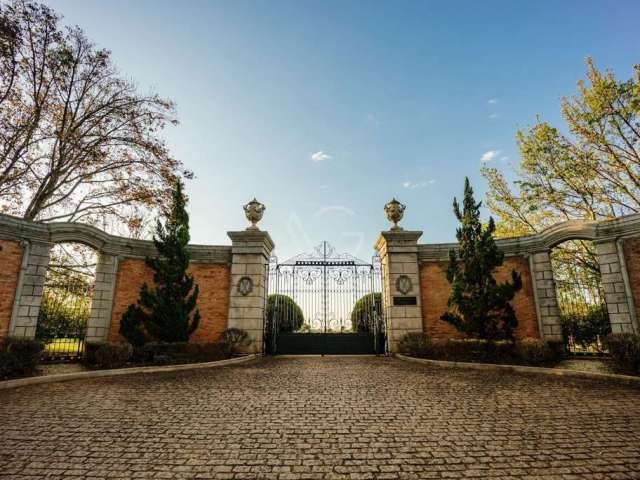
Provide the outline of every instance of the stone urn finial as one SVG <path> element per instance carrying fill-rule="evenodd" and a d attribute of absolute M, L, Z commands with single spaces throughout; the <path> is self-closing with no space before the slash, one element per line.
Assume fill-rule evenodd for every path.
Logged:
<path fill-rule="evenodd" d="M 251 222 L 251 226 L 248 227 L 247 230 L 258 230 L 257 224 L 262 218 L 263 214 L 266 209 L 265 205 L 261 203 L 254 198 L 247 204 L 243 206 L 244 211 L 247 219 Z"/>
<path fill-rule="evenodd" d="M 394 198 L 384 206 L 384 210 L 388 220 L 393 224 L 390 230 L 402 230 L 398 223 L 403 217 L 406 206 Z"/>

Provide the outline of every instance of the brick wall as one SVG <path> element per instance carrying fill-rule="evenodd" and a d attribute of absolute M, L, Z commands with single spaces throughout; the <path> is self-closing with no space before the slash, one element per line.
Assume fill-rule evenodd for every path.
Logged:
<path fill-rule="evenodd" d="M 435 339 L 458 338 L 462 336 L 454 327 L 439 318 L 446 310 L 450 287 L 446 277 L 447 262 L 431 262 L 421 264 L 420 271 L 421 292 L 422 296 L 423 329 L 428 336 Z M 515 333 L 516 338 L 539 337 L 538 325 L 532 284 L 528 260 L 522 257 L 507 257 L 504 262 L 503 266 L 496 270 L 495 277 L 499 282 L 510 280 L 510 273 L 513 268 L 520 273 L 522 277 L 523 287 L 516 295 L 512 303 L 518 319 L 518 326 Z"/>
<path fill-rule="evenodd" d="M 210 342 L 219 339 L 220 335 L 227 327 L 228 304 L 229 300 L 230 270 L 229 266 L 218 264 L 192 263 L 188 272 L 194 275 L 195 282 L 199 287 L 198 307 L 201 315 L 200 323 L 197 329 L 192 335 L 191 340 L 197 342 Z M 120 319 L 129 305 L 137 301 L 141 285 L 145 282 L 152 284 L 153 276 L 151 270 L 147 268 L 143 260 L 139 259 L 124 259 L 119 262 L 114 295 L 111 325 L 109 336 L 109 342 L 117 342 L 122 340 L 119 334 Z"/>
<path fill-rule="evenodd" d="M 633 302 L 636 310 L 636 318 L 640 318 L 640 237 L 624 239 L 623 246 L 625 261 L 633 298 Z"/>
<path fill-rule="evenodd" d="M 12 311 L 23 252 L 18 242 L 6 240 L 0 240 L 0 278 L 0 342 L 6 338 L 11 319 Z"/>

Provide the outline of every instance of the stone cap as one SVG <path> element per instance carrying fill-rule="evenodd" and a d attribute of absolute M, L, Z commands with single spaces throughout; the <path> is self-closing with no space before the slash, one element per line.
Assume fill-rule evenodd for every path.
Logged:
<path fill-rule="evenodd" d="M 250 229 L 252 230 L 234 231 L 229 231 L 227 234 L 233 243 L 231 248 L 232 254 L 263 254 L 268 258 L 273 250 L 275 245 L 268 232 L 264 231 Z"/>
<path fill-rule="evenodd" d="M 403 251 L 410 251 L 415 252 L 417 248 L 417 242 L 424 232 L 420 231 L 398 230 L 389 230 L 387 231 L 382 231 L 380 235 L 374 244 L 374 248 L 379 252 L 385 251 L 392 251 L 396 252 Z"/>

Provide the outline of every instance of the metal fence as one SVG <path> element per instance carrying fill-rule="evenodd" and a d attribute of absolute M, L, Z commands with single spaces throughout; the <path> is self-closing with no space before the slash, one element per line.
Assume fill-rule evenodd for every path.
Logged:
<path fill-rule="evenodd" d="M 67 265 L 50 264 L 47 271 L 35 337 L 45 342 L 44 361 L 57 361 L 74 360 L 80 358 L 84 351 L 84 344 L 87 322 L 90 314 L 94 285 L 94 275 Z"/>
<path fill-rule="evenodd" d="M 588 354 L 595 353 L 601 353 L 605 351 L 604 337 L 611 331 L 609 319 L 597 263 L 593 261 L 594 256 L 590 242 L 578 241 L 580 242 L 568 242 L 552 252 L 552 262 L 557 299 L 559 308 L 565 344 L 570 353 Z"/>

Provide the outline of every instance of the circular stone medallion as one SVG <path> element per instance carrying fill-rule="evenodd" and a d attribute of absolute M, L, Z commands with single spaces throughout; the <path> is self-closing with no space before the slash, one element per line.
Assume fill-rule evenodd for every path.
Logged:
<path fill-rule="evenodd" d="M 402 275 L 397 278 L 396 283 L 396 288 L 401 294 L 405 295 L 411 291 L 412 289 L 412 282 L 410 278 L 406 275 Z"/>
<path fill-rule="evenodd" d="M 240 279 L 238 283 L 238 291 L 244 296 L 248 295 L 253 289 L 253 282 L 251 278 L 247 276 L 245 276 Z"/>

